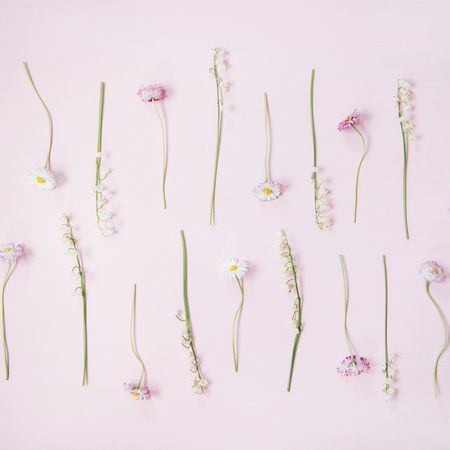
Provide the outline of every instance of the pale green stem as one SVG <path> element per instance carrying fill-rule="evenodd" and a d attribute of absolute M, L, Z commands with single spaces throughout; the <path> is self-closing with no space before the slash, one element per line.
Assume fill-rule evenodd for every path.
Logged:
<path fill-rule="evenodd" d="M 238 308 L 234 316 L 233 321 L 232 338 L 232 342 L 233 358 L 235 371 L 238 372 L 238 352 L 236 348 L 236 339 L 238 331 L 237 332 L 237 327 L 239 323 L 242 310 L 244 303 L 244 289 L 243 282 L 241 282 L 237 276 L 235 278 L 241 293 L 241 300 Z"/>
<path fill-rule="evenodd" d="M 48 108 L 42 98 L 32 78 L 27 62 L 22 62 L 23 67 L 25 71 L 27 77 L 39 101 L 43 107 L 45 111 L 47 117 L 48 123 L 48 132 L 49 136 L 48 141 L 48 148 L 44 166 L 48 170 L 50 170 L 50 161 L 52 148 L 53 138 L 53 123 L 51 114 Z"/>
<path fill-rule="evenodd" d="M 313 171 L 312 175 L 314 192 L 314 202 L 315 220 L 317 224 L 319 223 L 317 214 L 318 192 L 317 167 L 317 144 L 315 127 L 314 110 L 314 87 L 315 73 L 315 69 L 312 69 L 310 83 L 310 115 L 312 136 L 313 146 Z"/>
<path fill-rule="evenodd" d="M 388 340 L 388 280 L 387 269 L 386 256 L 382 255 L 383 268 L 384 276 L 385 298 L 385 311 L 384 330 L 385 352 L 385 377 L 388 378 L 389 376 L 389 363 Z"/>
<path fill-rule="evenodd" d="M 131 348 L 134 355 L 141 366 L 141 373 L 136 389 L 140 389 L 146 373 L 146 369 L 144 364 L 141 358 L 138 353 L 136 346 L 135 339 L 135 334 L 136 312 L 136 293 L 137 287 L 134 283 L 133 293 L 131 313 L 130 324 L 130 338 Z"/>
<path fill-rule="evenodd" d="M 354 206 L 354 223 L 356 223 L 357 216 L 358 198 L 359 179 L 361 167 L 364 160 L 367 154 L 367 147 L 366 142 L 364 136 L 360 130 L 354 125 L 352 125 L 352 127 L 362 140 L 363 148 L 362 155 L 357 168 L 355 183 Z"/>
<path fill-rule="evenodd" d="M 271 144 L 270 121 L 270 117 L 268 101 L 268 97 L 267 93 L 264 93 L 264 99 L 265 121 L 265 180 L 266 182 L 270 181 L 271 177 L 270 172 L 270 162 Z"/>
<path fill-rule="evenodd" d="M 400 120 L 401 132 L 402 133 L 403 153 L 403 202 L 404 222 L 406 239 L 409 240 L 408 214 L 407 209 L 407 173 L 409 152 L 408 149 L 408 142 L 407 137 L 405 133 L 402 121 Z M 401 104 L 402 103 L 398 102 L 398 113 L 399 119 L 403 118 L 402 117 L 402 109 Z"/>
<path fill-rule="evenodd" d="M 432 303 L 436 309 L 441 319 L 444 330 L 444 342 L 442 347 L 436 359 L 434 367 L 434 388 L 435 396 L 439 395 L 438 374 L 438 367 L 440 359 L 448 347 L 449 339 L 448 324 L 445 316 L 443 312 L 436 301 L 431 294 L 430 289 L 430 284 L 427 280 L 426 285 L 426 291 L 429 298 Z"/>
<path fill-rule="evenodd" d="M 1 300 L 2 302 L 1 306 L 2 310 L 2 338 L 4 359 L 5 373 L 5 379 L 9 381 L 9 353 L 7 343 L 6 333 L 5 312 L 5 306 L 4 302 L 5 298 L 5 288 L 11 274 L 12 266 L 9 262 L 7 269 L 3 282 L 1 292 L 2 292 L 2 296 Z"/>
<path fill-rule="evenodd" d="M 163 206 L 165 210 L 167 208 L 166 195 L 166 189 L 165 184 L 166 186 L 167 165 L 168 153 L 166 137 L 166 129 L 163 117 L 161 114 L 157 105 L 158 101 L 153 101 L 154 106 L 160 125 L 161 129 L 162 141 L 163 159 L 162 182 L 162 188 Z"/>
<path fill-rule="evenodd" d="M 105 84 L 102 80 L 100 83 L 99 109 L 98 118 L 97 146 L 96 151 L 96 177 L 95 184 L 96 206 L 96 216 L 97 224 L 101 223 L 100 222 L 99 193 L 97 188 L 101 186 L 101 164 L 102 154 L 101 156 L 102 148 L 102 136 L 103 118 L 104 100 L 104 96 Z"/>
<path fill-rule="evenodd" d="M 348 299 L 348 287 L 347 274 L 344 256 L 340 254 L 340 259 L 342 275 L 344 288 L 344 330 L 346 341 L 350 355 L 350 356 L 354 356 L 354 352 L 353 348 L 348 331 L 347 325 L 348 307 L 349 300 Z"/>

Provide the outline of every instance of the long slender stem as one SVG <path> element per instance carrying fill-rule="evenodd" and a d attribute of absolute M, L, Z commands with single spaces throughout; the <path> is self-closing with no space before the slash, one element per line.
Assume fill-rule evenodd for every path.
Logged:
<path fill-rule="evenodd" d="M 161 129 L 162 141 L 163 159 L 162 182 L 162 188 L 163 206 L 165 210 L 167 208 L 166 195 L 166 185 L 167 165 L 168 153 L 166 135 L 166 129 L 163 117 L 159 110 L 157 105 L 158 101 L 153 101 L 154 106 L 160 125 Z"/>
<path fill-rule="evenodd" d="M 12 268 L 12 264 L 9 262 L 7 269 L 3 282 L 1 290 L 1 301 L 2 323 L 2 337 L 3 349 L 5 372 L 5 379 L 9 381 L 9 353 L 7 344 L 6 331 L 5 310 L 5 306 L 4 302 L 5 298 L 5 289 L 11 273 Z"/>
<path fill-rule="evenodd" d="M 136 346 L 135 337 L 136 310 L 136 293 L 137 287 L 134 283 L 133 292 L 132 303 L 130 323 L 130 339 L 131 347 L 133 354 L 141 365 L 141 374 L 138 383 L 136 387 L 138 389 L 140 388 L 144 379 L 146 373 L 146 369 L 144 364 L 141 358 L 138 353 Z"/>
<path fill-rule="evenodd" d="M 364 160 L 367 154 L 367 148 L 366 141 L 363 134 L 362 133 L 355 125 L 352 125 L 352 127 L 362 140 L 363 148 L 362 155 L 357 168 L 355 183 L 354 206 L 354 223 L 356 223 L 357 217 L 358 197 L 359 179 L 361 167 Z"/>
<path fill-rule="evenodd" d="M 22 62 L 23 67 L 25 71 L 27 77 L 37 97 L 44 109 L 47 117 L 48 125 L 48 135 L 49 133 L 48 142 L 48 148 L 44 166 L 46 169 L 50 170 L 50 161 L 52 148 L 53 138 L 53 123 L 51 114 L 48 108 L 42 98 L 32 78 L 27 62 Z"/>
<path fill-rule="evenodd" d="M 235 371 L 238 372 L 238 353 L 236 348 L 236 344 L 237 330 L 236 328 L 239 322 L 242 310 L 244 303 L 244 290 L 243 281 L 242 283 L 236 275 L 236 281 L 240 290 L 241 296 L 241 300 L 238 308 L 234 316 L 233 321 L 232 338 L 232 342 L 233 358 Z"/>
<path fill-rule="evenodd" d="M 264 119 L 265 127 L 265 180 L 266 182 L 270 181 L 271 177 L 270 170 L 270 164 L 271 142 L 270 117 L 268 101 L 268 97 L 267 93 L 264 93 L 264 101 L 265 121 Z"/>
<path fill-rule="evenodd" d="M 353 348 L 348 331 L 347 325 L 348 307 L 349 300 L 348 299 L 348 287 L 347 274 L 344 256 L 340 255 L 340 259 L 342 275 L 344 288 L 344 331 L 347 344 L 350 356 L 354 356 L 354 352 Z"/>
<path fill-rule="evenodd" d="M 312 137 L 313 147 L 313 169 L 312 176 L 314 192 L 314 204 L 315 220 L 317 224 L 319 223 L 318 218 L 317 204 L 318 202 L 318 190 L 317 167 L 317 144 L 315 127 L 314 110 L 314 89 L 315 71 L 314 67 L 311 72 L 310 87 L 310 116 Z"/>
<path fill-rule="evenodd" d="M 408 151 L 408 142 L 406 134 L 403 126 L 403 122 L 400 119 L 401 134 L 402 132 L 403 156 L 403 201 L 404 223 L 406 239 L 409 240 L 408 214 L 407 209 L 407 173 L 409 152 Z M 399 119 L 403 118 L 402 117 L 402 111 L 401 102 L 398 102 L 398 113 Z"/>
<path fill-rule="evenodd" d="M 100 225 L 100 212 L 99 197 L 100 193 L 99 190 L 101 183 L 101 178 L 102 140 L 103 117 L 104 103 L 104 96 L 105 84 L 102 80 L 100 83 L 99 110 L 98 115 L 97 149 L 96 147 L 96 178 L 95 182 L 96 208 L 96 216 L 97 224 Z"/>
<path fill-rule="evenodd" d="M 385 362 L 385 377 L 389 379 L 389 363 L 388 340 L 388 280 L 387 269 L 386 256 L 382 255 L 383 268 L 384 276 L 385 298 L 385 309 L 384 328 L 384 332 Z"/>
<path fill-rule="evenodd" d="M 441 319 L 444 330 L 444 342 L 442 347 L 436 359 L 434 367 L 434 388 L 435 396 L 439 395 L 438 374 L 438 367 L 440 359 L 447 348 L 449 343 L 449 337 L 448 324 L 445 316 L 443 312 L 438 304 L 431 294 L 430 289 L 430 283 L 427 281 L 425 285 L 427 294 L 430 300 L 436 309 Z"/>
<path fill-rule="evenodd" d="M 82 382 L 82 386 L 88 385 L 88 355 L 87 340 L 88 342 L 87 333 L 87 299 L 85 277 L 80 255 L 79 253 L 77 244 L 73 238 L 72 240 L 72 244 L 75 251 L 75 256 L 77 267 L 78 272 L 80 277 L 80 286 L 82 298 L 82 307 L 83 329 L 83 367 Z"/>

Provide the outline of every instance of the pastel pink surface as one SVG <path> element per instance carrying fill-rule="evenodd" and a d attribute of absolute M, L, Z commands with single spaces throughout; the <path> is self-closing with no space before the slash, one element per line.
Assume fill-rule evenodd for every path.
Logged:
<path fill-rule="evenodd" d="M 43 1 L 4 0 L 0 3 L 2 52 L 0 93 L 1 153 L 2 166 L 0 240 L 22 243 L 27 249 L 5 292 L 12 379 L 0 382 L 0 437 L 4 450 L 216 449 L 363 449 L 448 450 L 450 409 L 450 352 L 440 361 L 441 398 L 434 399 L 432 368 L 443 337 L 439 318 L 428 299 L 417 267 L 432 258 L 450 272 L 449 203 L 450 138 L 448 134 L 450 5 L 444 1 L 313 2 L 297 1 L 259 2 L 230 0 L 222 5 L 205 1 Z M 293 332 L 290 322 L 292 302 L 283 286 L 277 231 L 286 228 L 298 256 L 304 298 L 304 323 L 291 394 L 286 389 Z M 174 313 L 182 306 L 180 228 L 186 231 L 189 263 L 189 295 L 196 342 L 210 392 L 202 397 L 192 394 L 185 352 L 179 343 L 180 325 Z M 216 227 L 208 227 L 215 133 L 215 91 L 209 75 L 210 49 L 216 45 L 229 49 L 231 91 L 225 97 L 224 126 L 217 190 Z M 119 234 L 108 240 L 100 236 L 95 224 L 94 185 L 99 82 L 105 80 L 104 154 L 112 173 L 106 184 L 115 192 L 111 204 Z M 82 363 L 81 304 L 72 292 L 71 263 L 60 240 L 59 219 L 63 211 L 71 215 L 87 272 L 89 351 L 89 387 L 81 388 Z M 411 147 L 409 175 L 410 242 L 404 240 L 401 195 L 402 155 L 400 130 L 394 99 L 397 77 L 411 80 L 417 140 Z M 312 66 L 316 69 L 315 102 L 319 163 L 330 186 L 335 226 L 331 232 L 320 232 L 313 222 L 311 174 L 312 152 L 309 118 L 309 79 Z M 37 192 L 26 183 L 26 172 L 44 163 L 47 134 L 46 118 L 23 73 L 21 60 L 28 61 L 32 75 L 54 118 L 53 168 L 60 184 L 53 192 Z M 162 82 L 170 94 L 164 102 L 169 133 L 168 210 L 162 211 L 160 133 L 154 111 L 135 95 L 140 84 Z M 347 352 L 343 331 L 343 291 L 338 256 L 346 255 L 350 286 L 349 329 L 357 351 L 370 359 L 372 373 L 344 380 L 336 374 L 336 365 Z M 381 394 L 383 351 L 383 291 L 382 252 L 387 254 L 390 286 L 390 348 L 397 356 L 398 396 L 387 404 Z M 219 268 L 229 256 L 245 259 L 252 267 L 245 280 L 246 300 L 240 327 L 240 372 L 234 374 L 231 349 L 231 321 L 240 296 L 236 286 L 224 280 Z M 128 330 L 132 285 L 138 283 L 137 334 L 140 353 L 147 365 L 152 399 L 147 402 L 133 402 L 122 388 L 123 380 L 135 381 L 140 369 L 130 350 Z M 264 92 L 268 92 L 273 126 L 272 177 L 286 188 L 279 199 L 269 203 L 257 202 L 251 191 L 264 175 Z M 358 224 L 352 224 L 354 174 L 360 153 L 358 135 L 336 132 L 336 124 L 356 107 L 364 116 L 361 128 L 368 138 L 369 152 L 361 172 Z M 432 285 L 432 291 L 450 319 L 450 282 Z"/>

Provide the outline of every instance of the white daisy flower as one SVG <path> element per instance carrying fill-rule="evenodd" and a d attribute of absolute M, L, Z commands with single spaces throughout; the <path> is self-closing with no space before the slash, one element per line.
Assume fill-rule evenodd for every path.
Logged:
<path fill-rule="evenodd" d="M 231 279 L 237 278 L 241 280 L 248 270 L 248 265 L 245 261 L 241 261 L 236 258 L 232 258 L 227 260 L 223 267 L 223 271 L 226 276 Z"/>
<path fill-rule="evenodd" d="M 54 189 L 56 185 L 56 181 L 54 176 L 48 169 L 44 168 L 37 168 L 31 170 L 28 174 L 28 178 L 31 183 L 38 188 L 44 190 L 49 190 Z"/>
<path fill-rule="evenodd" d="M 253 193 L 259 200 L 264 201 L 268 201 L 276 199 L 281 195 L 282 185 L 275 181 L 265 181 L 260 183 L 254 188 Z"/>

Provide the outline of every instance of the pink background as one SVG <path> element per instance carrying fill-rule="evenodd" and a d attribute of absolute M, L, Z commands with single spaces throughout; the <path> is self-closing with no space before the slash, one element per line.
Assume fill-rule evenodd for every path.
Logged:
<path fill-rule="evenodd" d="M 434 258 L 450 271 L 449 206 L 450 139 L 448 134 L 450 7 L 447 1 L 309 2 L 209 1 L 1 1 L 0 134 L 2 171 L 0 240 L 22 242 L 28 250 L 8 285 L 6 301 L 11 360 L 11 381 L 0 381 L 0 440 L 4 450 L 243 449 L 449 449 L 450 353 L 444 355 L 440 368 L 442 396 L 435 400 L 432 389 L 432 367 L 442 339 L 441 323 L 424 292 L 424 284 L 417 272 L 420 262 Z M 304 298 L 304 327 L 291 394 L 285 390 L 293 335 L 290 321 L 292 301 L 283 287 L 277 232 L 281 226 L 287 230 L 298 255 Z M 217 227 L 207 226 L 215 134 L 214 86 L 208 75 L 211 47 L 222 46 L 229 50 L 231 92 L 227 95 L 217 197 Z M 87 270 L 90 384 L 81 389 L 81 302 L 70 294 L 75 284 L 60 236 L 59 221 L 62 212 L 71 214 Z M 207 396 L 192 395 L 185 353 L 179 344 L 180 324 L 173 315 L 182 306 L 180 227 L 186 230 L 189 259 L 189 295 L 196 341 L 210 389 Z M 99 82 L 105 80 L 104 150 L 113 173 L 108 181 L 118 234 L 108 240 L 100 236 L 95 224 L 93 192 Z M 410 183 L 410 242 L 404 240 L 401 198 L 402 147 L 393 97 L 399 76 L 413 81 L 417 141 L 411 146 Z M 310 68 L 316 67 L 316 117 L 319 163 L 330 183 L 336 225 L 331 232 L 320 232 L 313 222 L 311 175 L 312 155 L 308 99 Z M 162 211 L 160 193 L 160 135 L 154 112 L 135 96 L 140 84 L 157 81 L 169 86 L 170 96 L 166 105 L 169 132 L 168 211 Z M 26 170 L 43 164 L 47 136 L 45 116 L 24 76 L 21 61 L 26 60 L 55 121 L 53 165 L 61 185 L 53 192 L 37 192 L 25 182 Z M 340 379 L 334 369 L 346 352 L 343 330 L 343 302 L 338 253 L 346 255 L 350 282 L 349 328 L 358 351 L 370 359 L 375 369 L 367 377 Z M 250 263 L 240 337 L 241 372 L 233 374 L 231 347 L 231 320 L 239 299 L 236 286 L 224 280 L 219 271 L 225 257 L 242 257 Z M 386 404 L 380 391 L 383 350 L 383 286 L 381 253 L 388 257 L 391 301 L 390 349 L 397 354 L 398 397 Z M 129 349 L 128 328 L 132 284 L 138 282 L 137 331 L 140 352 L 147 365 L 154 398 L 149 402 L 133 402 L 122 389 L 122 381 L 135 381 L 140 370 Z M 263 91 L 269 94 L 273 131 L 272 176 L 286 187 L 284 196 L 269 205 L 256 201 L 250 191 L 263 177 Z M 361 175 L 359 223 L 352 225 L 353 178 L 361 146 L 356 134 L 337 134 L 337 121 L 357 107 L 365 116 L 363 126 L 371 147 Z M 450 282 L 433 286 L 434 294 L 450 318 Z"/>

